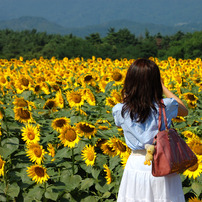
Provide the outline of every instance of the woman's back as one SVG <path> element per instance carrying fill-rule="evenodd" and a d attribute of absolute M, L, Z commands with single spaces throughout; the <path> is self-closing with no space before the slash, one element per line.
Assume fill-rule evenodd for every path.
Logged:
<path fill-rule="evenodd" d="M 158 116 L 159 118 L 158 112 L 159 114 L 158 106 L 156 103 L 155 106 L 157 109 L 157 113 L 156 111 L 152 109 L 150 114 L 146 120 L 142 123 L 131 119 L 129 113 L 125 114 L 123 118 L 121 113 L 123 106 L 122 102 L 113 107 L 113 114 L 116 125 L 122 128 L 124 133 L 125 140 L 128 147 L 134 150 L 144 149 L 145 144 L 152 144 L 153 139 L 156 134 L 157 134 L 158 130 Z M 172 118 L 174 118 L 177 116 L 178 108 L 178 103 L 172 98 L 165 98 L 164 101 L 166 113 L 167 117 L 168 127 L 170 127 Z M 165 126 L 162 119 L 162 128 L 160 129 L 165 129 Z"/>

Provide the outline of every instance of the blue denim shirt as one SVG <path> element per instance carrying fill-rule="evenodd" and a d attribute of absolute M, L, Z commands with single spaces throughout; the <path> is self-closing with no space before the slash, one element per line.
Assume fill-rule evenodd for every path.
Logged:
<path fill-rule="evenodd" d="M 116 125 L 122 128 L 124 133 L 125 141 L 128 147 L 134 150 L 144 149 L 145 144 L 152 144 L 154 136 L 158 133 L 158 123 L 159 111 L 157 103 L 155 106 L 157 110 L 157 114 L 152 108 L 152 110 L 149 116 L 145 122 L 143 123 L 136 122 L 135 120 L 132 121 L 130 117 L 129 113 L 126 113 L 123 118 L 121 114 L 122 109 L 123 105 L 122 103 L 118 103 L 113 107 L 112 112 L 115 122 Z M 170 127 L 172 118 L 176 118 L 178 111 L 178 104 L 176 100 L 172 98 L 164 98 L 163 100 L 166 107 L 165 109 L 167 118 L 168 125 L 168 129 Z M 161 130 L 165 130 L 165 125 L 163 119 L 163 115 L 162 118 L 162 125 Z"/>

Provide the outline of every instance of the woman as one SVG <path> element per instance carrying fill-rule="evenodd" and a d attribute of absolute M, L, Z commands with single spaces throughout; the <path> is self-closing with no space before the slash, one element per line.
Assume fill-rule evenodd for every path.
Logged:
<path fill-rule="evenodd" d="M 128 147 L 132 149 L 132 152 L 128 159 L 127 163 L 125 167 L 118 195 L 118 202 L 185 202 L 180 176 L 176 173 L 162 177 L 154 177 L 151 173 L 152 166 L 148 166 L 144 165 L 146 151 L 144 146 L 147 144 L 152 144 L 154 136 L 158 133 L 158 108 L 161 104 L 160 100 L 163 99 L 165 107 L 168 125 L 169 128 L 171 124 L 171 119 L 177 116 L 186 116 L 189 112 L 181 100 L 166 88 L 161 80 L 159 68 L 154 62 L 147 59 L 138 59 L 130 66 L 127 72 L 122 93 L 123 99 L 123 103 L 120 103 L 114 106 L 113 113 L 115 124 L 123 129 L 126 143 Z M 165 129 L 164 121 L 162 123 L 161 130 Z M 162 98 L 164 93 L 166 98 Z"/>

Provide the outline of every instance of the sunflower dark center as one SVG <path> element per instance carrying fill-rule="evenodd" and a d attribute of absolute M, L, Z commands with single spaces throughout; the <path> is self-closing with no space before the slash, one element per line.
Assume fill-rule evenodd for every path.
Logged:
<path fill-rule="evenodd" d="M 1 77 L 1 83 L 5 84 L 6 83 L 6 79 L 3 77 Z"/>
<path fill-rule="evenodd" d="M 111 152 L 115 152 L 114 151 L 113 147 L 112 147 L 108 145 L 106 145 L 107 149 Z"/>
<path fill-rule="evenodd" d="M 30 140 L 33 140 L 35 138 L 35 134 L 31 132 L 27 132 L 29 133 L 27 135 Z"/>
<path fill-rule="evenodd" d="M 90 133 L 94 131 L 94 128 L 89 126 L 85 124 L 81 124 L 80 127 L 81 130 L 86 133 Z"/>
<path fill-rule="evenodd" d="M 61 128 L 62 127 L 66 124 L 66 120 L 64 119 L 60 119 L 58 120 L 57 120 L 55 124 L 56 126 Z"/>
<path fill-rule="evenodd" d="M 27 87 L 29 84 L 29 80 L 25 78 L 22 78 L 21 81 L 22 85 Z"/>
<path fill-rule="evenodd" d="M 189 168 L 187 169 L 192 172 L 193 172 L 197 170 L 198 168 L 198 161 L 197 163 Z"/>
<path fill-rule="evenodd" d="M 112 99 L 108 99 L 108 102 L 112 105 L 114 106 L 116 104 Z"/>
<path fill-rule="evenodd" d="M 54 107 L 55 103 L 54 101 L 48 101 L 45 106 L 45 109 L 52 109 Z"/>
<path fill-rule="evenodd" d="M 94 153 L 93 152 L 89 152 L 88 155 L 88 159 L 89 161 L 93 161 L 94 157 Z"/>
<path fill-rule="evenodd" d="M 85 77 L 84 80 L 86 82 L 91 81 L 93 77 L 90 75 L 89 75 Z"/>
<path fill-rule="evenodd" d="M 189 100 L 194 101 L 196 100 L 194 96 L 195 95 L 189 94 L 187 96 Z"/>
<path fill-rule="evenodd" d="M 34 89 L 36 93 L 37 92 L 40 90 L 40 85 L 36 85 Z"/>
<path fill-rule="evenodd" d="M 54 90 L 59 91 L 59 86 L 58 85 L 54 85 L 52 86 Z"/>
<path fill-rule="evenodd" d="M 121 102 L 121 96 L 119 94 L 115 94 L 114 97 L 118 100 L 116 101 Z"/>
<path fill-rule="evenodd" d="M 3 166 L 3 162 L 0 158 L 0 170 Z"/>
<path fill-rule="evenodd" d="M 126 146 L 124 145 L 119 141 L 117 143 L 116 141 L 117 147 L 121 152 L 125 152 L 126 150 Z"/>
<path fill-rule="evenodd" d="M 76 132 L 72 129 L 68 129 L 67 131 L 66 129 L 65 135 L 65 139 L 69 141 L 69 142 L 73 142 L 76 138 L 77 137 Z"/>
<path fill-rule="evenodd" d="M 194 150 L 196 154 L 201 155 L 202 155 L 202 144 L 200 143 L 196 143 L 193 148 L 193 150 Z"/>
<path fill-rule="evenodd" d="M 30 114 L 28 110 L 20 108 L 18 111 L 18 113 L 20 117 L 20 118 L 25 119 L 30 119 Z"/>
<path fill-rule="evenodd" d="M 77 94 L 73 95 L 73 101 L 76 103 L 80 103 L 81 101 L 81 95 Z"/>
<path fill-rule="evenodd" d="M 34 149 L 34 153 L 37 157 L 41 157 L 42 153 L 42 150 L 40 148 L 36 148 Z"/>
<path fill-rule="evenodd" d="M 122 79 L 122 74 L 118 72 L 114 72 L 112 78 L 114 79 L 112 80 L 119 81 Z"/>
<path fill-rule="evenodd" d="M 44 169 L 40 167 L 35 167 L 35 171 L 36 175 L 40 177 L 44 177 L 44 173 L 45 175 L 44 170 Z"/>
<path fill-rule="evenodd" d="M 22 107 L 27 107 L 28 105 L 27 101 L 23 99 L 20 99 L 20 97 L 17 101 L 17 106 Z"/>

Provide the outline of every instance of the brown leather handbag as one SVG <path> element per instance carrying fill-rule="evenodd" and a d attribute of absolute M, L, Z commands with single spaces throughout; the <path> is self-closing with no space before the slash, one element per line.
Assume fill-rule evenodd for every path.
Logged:
<path fill-rule="evenodd" d="M 152 163 L 152 175 L 156 177 L 161 176 L 165 176 L 172 173 L 181 173 L 183 172 L 190 167 L 196 164 L 197 162 L 197 158 L 196 156 L 186 143 L 180 136 L 174 128 L 172 128 L 168 129 L 166 116 L 165 107 L 159 107 L 159 119 L 158 128 L 159 132 L 157 134 L 154 138 L 153 143 L 155 145 L 155 149 L 154 156 Z M 161 126 L 162 108 L 163 110 L 163 114 L 165 126 L 166 129 L 160 132 Z M 161 102 L 163 103 L 163 99 Z"/>

